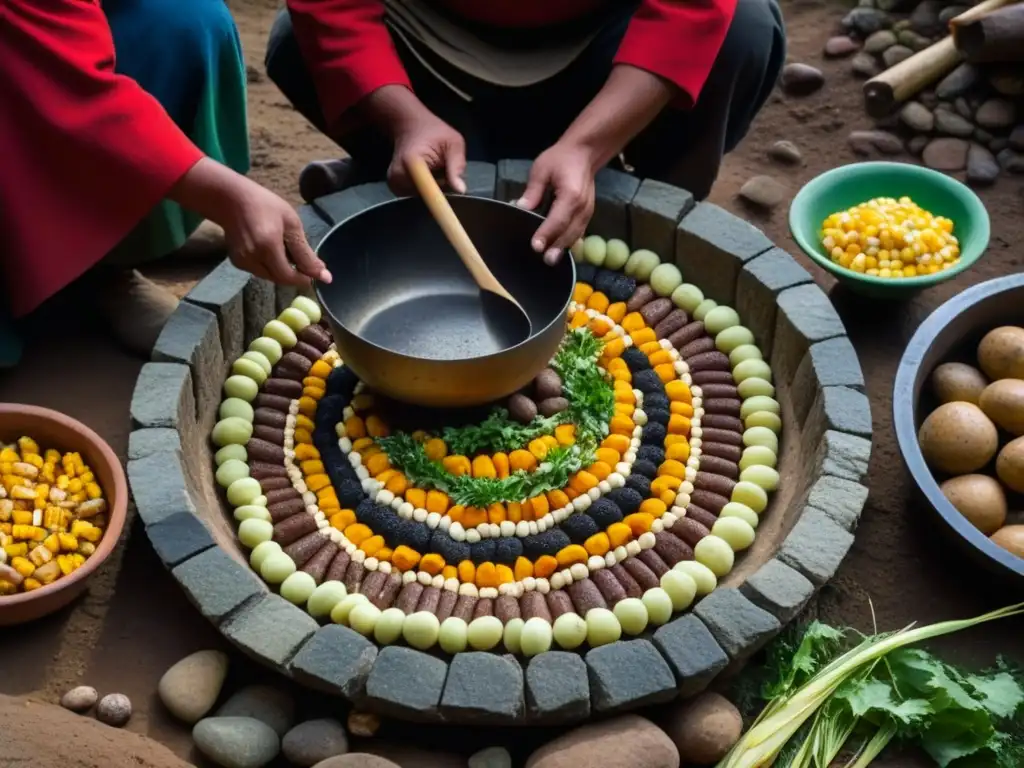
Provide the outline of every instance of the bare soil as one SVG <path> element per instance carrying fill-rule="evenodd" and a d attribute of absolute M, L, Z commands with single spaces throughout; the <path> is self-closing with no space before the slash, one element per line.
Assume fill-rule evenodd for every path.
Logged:
<path fill-rule="evenodd" d="M 874 414 L 875 436 L 869 483 L 872 492 L 853 549 L 835 580 L 824 589 L 810 610 L 828 621 L 870 630 L 873 612 L 880 629 L 968 616 L 1011 602 L 1013 597 L 966 563 L 934 533 L 936 518 L 911 497 L 911 482 L 902 465 L 891 425 L 891 386 L 902 349 L 919 323 L 944 300 L 973 283 L 1019 270 L 1022 259 L 1021 181 L 1004 175 L 994 189 L 981 193 L 992 218 L 993 237 L 989 253 L 972 271 L 905 304 L 878 305 L 833 290 L 832 296 L 860 355 Z M 220 636 L 196 613 L 157 562 L 137 522 L 129 527 L 125 542 L 94 579 L 89 594 L 68 610 L 35 624 L 4 632 L 0 641 L 0 692 L 53 702 L 78 683 L 129 695 L 136 711 L 127 729 L 154 737 L 180 757 L 197 762 L 187 728 L 173 722 L 156 701 L 156 684 L 166 667 L 197 649 L 224 646 Z M 748 210 L 735 197 L 741 184 L 755 174 L 772 174 L 794 194 L 804 182 L 830 167 L 857 159 L 845 145 L 848 132 L 870 126 L 861 106 L 860 86 L 843 62 L 822 61 L 821 46 L 846 8 L 823 0 L 784 1 L 791 60 L 810 63 L 826 72 L 826 88 L 804 99 L 774 96 L 739 149 L 727 159 L 711 200 L 761 226 L 781 247 L 797 253 L 787 231 L 784 204 L 769 215 Z M 0 399 L 33 403 L 59 409 L 98 429 L 123 458 L 130 429 L 128 405 L 140 363 L 117 350 L 91 320 L 56 310 L 40 320 L 38 340 L 18 370 L 0 376 Z M 250 67 L 250 116 L 254 178 L 298 204 L 297 175 L 307 161 L 336 154 L 337 148 L 302 119 L 261 72 L 266 36 L 278 4 L 275 0 L 231 0 Z M 937 644 L 950 660 L 985 666 L 1002 653 L 1024 661 L 1021 639 L 1024 623 L 1017 621 L 976 630 Z M 402 742 L 437 743 L 462 751 L 504 740 L 496 733 L 401 728 Z M 161 267 L 153 273 L 181 294 L 208 265 L 192 264 Z M 797 168 L 781 168 L 767 159 L 767 147 L 783 137 L 797 143 L 805 160 Z M 92 738 L 77 743 L 94 759 L 77 765 L 116 765 L 117 747 Z M 228 688 L 262 678 L 266 674 L 237 659 Z M 517 754 L 544 739 L 544 732 L 516 733 Z M 884 766 L 923 766 L 927 763 L 908 755 L 879 762 Z M 303 711 L 323 711 L 327 704 L 306 694 L 300 700 Z M 827 290 L 831 279 L 798 255 Z M 57 764 L 48 758 L 36 753 L 36 764 Z"/>

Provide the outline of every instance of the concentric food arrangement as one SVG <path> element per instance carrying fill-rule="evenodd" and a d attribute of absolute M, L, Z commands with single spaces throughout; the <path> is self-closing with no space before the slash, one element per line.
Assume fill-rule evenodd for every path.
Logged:
<path fill-rule="evenodd" d="M 155 549 L 193 602 L 236 646 L 305 685 L 347 697 L 362 708 L 408 719 L 508 723 L 581 720 L 596 712 L 625 710 L 701 691 L 730 664 L 741 664 L 780 630 L 834 572 L 848 549 L 864 499 L 871 421 L 858 361 L 830 302 L 793 259 L 746 223 L 673 187 L 603 170 L 591 233 L 574 252 L 577 279 L 556 352 L 522 389 L 498 402 L 470 408 L 427 408 L 398 403 L 365 386 L 345 364 L 317 301 L 266 287 L 225 263 L 197 286 L 172 319 L 135 389 L 130 474 L 140 515 Z M 331 227 L 391 198 L 384 185 L 364 185 L 322 199 L 302 210 L 311 240 L 318 244 Z M 497 166 L 470 164 L 470 194 L 508 200 L 520 193 L 529 163 L 505 160 Z"/>

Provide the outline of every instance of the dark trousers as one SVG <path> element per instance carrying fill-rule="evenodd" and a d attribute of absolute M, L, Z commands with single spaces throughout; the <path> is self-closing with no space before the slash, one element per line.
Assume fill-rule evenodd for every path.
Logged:
<path fill-rule="evenodd" d="M 737 146 L 773 89 L 785 60 L 785 31 L 777 0 L 740 0 L 723 46 L 695 105 L 689 110 L 666 109 L 623 151 L 638 177 L 658 179 L 688 189 L 699 199 L 706 198 L 717 176 L 723 156 Z M 395 43 L 415 91 L 423 104 L 465 136 L 468 159 L 494 163 L 503 158 L 534 158 L 553 144 L 604 85 L 629 21 L 628 13 L 606 25 L 581 56 L 562 72 L 535 85 L 518 88 L 497 86 L 466 75 L 424 50 L 417 52 L 473 99 L 466 101 L 432 75 L 398 37 Z M 302 58 L 287 12 L 282 10 L 271 31 L 266 57 L 267 74 L 300 113 L 321 130 L 327 132 L 311 77 Z M 377 132 L 368 131 L 333 137 L 355 160 L 360 182 L 383 179 L 391 157 L 391 144 Z"/>

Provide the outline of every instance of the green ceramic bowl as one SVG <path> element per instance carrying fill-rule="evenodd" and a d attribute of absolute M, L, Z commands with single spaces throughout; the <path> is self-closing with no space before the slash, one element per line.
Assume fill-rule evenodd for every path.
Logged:
<path fill-rule="evenodd" d="M 818 176 L 805 185 L 792 201 L 789 213 L 790 230 L 799 247 L 811 258 L 854 292 L 876 298 L 906 298 L 921 290 L 950 279 L 967 269 L 982 256 L 990 240 L 990 220 L 985 206 L 971 189 L 943 173 L 911 164 L 887 162 L 863 162 L 837 167 Z M 832 262 L 821 243 L 820 224 L 831 214 L 877 197 L 897 197 L 908 196 L 924 209 L 952 220 L 961 251 L 960 261 L 953 267 L 934 274 L 898 279 L 876 277 L 854 272 Z"/>

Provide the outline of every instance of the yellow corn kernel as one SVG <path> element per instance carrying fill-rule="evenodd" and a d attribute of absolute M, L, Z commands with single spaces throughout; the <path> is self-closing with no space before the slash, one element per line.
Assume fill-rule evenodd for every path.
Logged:
<path fill-rule="evenodd" d="M 22 577 L 27 577 L 32 575 L 36 569 L 36 565 L 27 558 L 22 556 L 10 558 L 10 566 L 14 568 Z"/>

